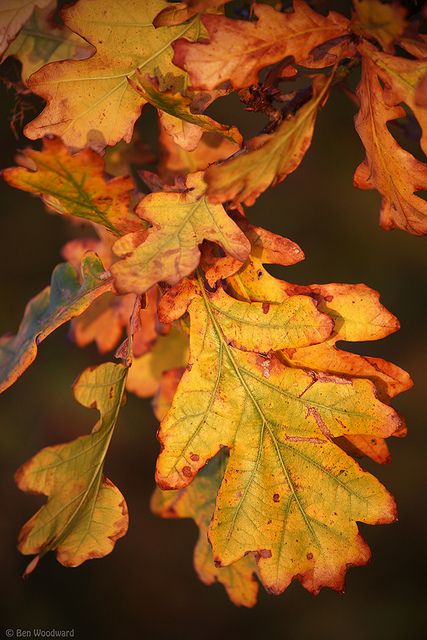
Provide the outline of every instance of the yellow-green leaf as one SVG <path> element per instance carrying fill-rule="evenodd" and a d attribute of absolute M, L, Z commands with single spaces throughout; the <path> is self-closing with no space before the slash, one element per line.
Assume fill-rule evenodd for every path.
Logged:
<path fill-rule="evenodd" d="M 177 491 L 163 491 L 157 488 L 153 494 L 151 506 L 154 513 L 165 518 L 193 518 L 199 529 L 199 537 L 194 552 L 194 566 L 199 577 L 205 584 L 210 585 L 216 582 L 223 584 L 230 598 L 234 604 L 250 607 L 255 605 L 258 591 L 258 584 L 254 576 L 256 572 L 256 565 L 254 557 L 250 554 L 226 567 L 219 567 L 214 564 L 211 546 L 208 539 L 208 528 L 213 515 L 216 497 L 225 467 L 225 458 L 223 454 L 219 454 L 208 463 L 189 486 Z"/>
<path fill-rule="evenodd" d="M 77 402 L 88 408 L 96 408 L 101 416 L 90 435 L 82 436 L 69 443 L 47 447 L 34 456 L 16 472 L 16 482 L 21 490 L 46 495 L 49 501 L 22 527 L 19 538 L 19 549 L 24 555 L 35 554 L 40 557 L 52 550 L 56 551 L 57 561 L 66 566 L 77 566 L 89 559 L 102 557 L 111 552 L 117 540 L 127 533 L 128 517 L 126 502 L 117 487 L 103 475 L 104 461 L 116 424 L 123 397 L 127 368 L 119 364 L 107 363 L 85 371 L 75 383 L 74 392 Z M 34 563 L 30 563 L 27 573 L 34 569 Z"/>
<path fill-rule="evenodd" d="M 401 427 L 401 421 L 395 412 L 376 398 L 373 384 L 366 380 L 329 379 L 308 371 L 286 367 L 275 357 L 240 351 L 230 345 L 220 319 L 216 316 L 207 293 L 201 289 L 201 296 L 194 297 L 189 307 L 191 327 L 190 342 L 190 364 L 179 385 L 171 409 L 160 426 L 160 438 L 163 448 L 158 460 L 156 477 L 160 487 L 177 489 L 187 486 L 204 464 L 223 447 L 229 448 L 230 456 L 216 502 L 215 514 L 209 534 L 216 563 L 224 567 L 242 558 L 248 551 L 257 553 L 259 576 L 264 585 L 273 592 L 282 592 L 293 578 L 298 577 L 307 589 L 316 593 L 323 585 L 341 590 L 347 565 L 367 563 L 369 550 L 357 530 L 357 521 L 373 524 L 391 522 L 396 518 L 394 500 L 374 477 L 360 468 L 333 440 L 344 435 L 369 434 L 380 437 L 392 435 Z"/>

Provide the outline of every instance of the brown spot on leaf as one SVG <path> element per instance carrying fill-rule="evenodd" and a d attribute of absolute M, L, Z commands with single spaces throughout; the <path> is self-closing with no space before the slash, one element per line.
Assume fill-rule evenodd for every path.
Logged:
<path fill-rule="evenodd" d="M 280 501 L 280 495 L 277 493 L 276 492 L 273 496 L 273 501 L 277 503 L 278 502 Z"/>
<path fill-rule="evenodd" d="M 190 466 L 184 466 L 182 470 L 183 475 L 188 478 L 191 478 L 192 476 L 192 472 Z"/>
<path fill-rule="evenodd" d="M 198 454 L 192 453 L 190 455 L 191 460 L 195 462 L 199 461 L 199 457 L 200 458 Z"/>
<path fill-rule="evenodd" d="M 306 556 L 307 558 L 307 560 L 312 560 L 313 558 L 313 553 L 309 552 L 308 552 Z"/>
<path fill-rule="evenodd" d="M 270 304 L 266 302 L 265 301 L 262 305 L 262 309 L 264 314 L 266 314 L 268 313 L 270 308 Z"/>

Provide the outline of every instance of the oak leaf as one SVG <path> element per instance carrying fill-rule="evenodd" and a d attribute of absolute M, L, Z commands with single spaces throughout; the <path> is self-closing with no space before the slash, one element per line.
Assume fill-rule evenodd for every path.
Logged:
<path fill-rule="evenodd" d="M 158 337 L 151 350 L 138 357 L 133 359 L 129 372 L 127 383 L 127 390 L 133 393 L 140 397 L 149 397 L 154 395 L 158 391 L 162 378 L 162 374 L 166 371 L 187 366 L 188 360 L 188 337 L 181 331 L 177 327 L 173 326 L 167 335 Z"/>
<path fill-rule="evenodd" d="M 194 96 L 188 95 L 184 96 L 179 93 L 174 93 L 170 91 L 159 91 L 151 80 L 138 73 L 137 81 L 133 81 L 133 85 L 143 98 L 147 102 L 159 110 L 159 116 L 161 123 L 168 134 L 172 136 L 177 144 L 187 151 L 193 151 L 197 146 L 204 131 L 222 134 L 226 139 L 239 145 L 242 143 L 242 137 L 236 127 L 219 124 L 211 118 L 207 116 L 194 111 Z"/>
<path fill-rule="evenodd" d="M 177 144 L 169 133 L 161 125 L 159 138 L 160 148 L 160 159 L 158 171 L 161 178 L 167 183 L 173 183 L 177 174 L 184 175 L 207 169 L 209 165 L 220 160 L 224 160 L 237 152 L 241 147 L 237 144 L 229 141 L 219 134 L 215 133 L 204 133 L 193 151 L 187 151 Z"/>
<path fill-rule="evenodd" d="M 6 182 L 12 186 L 41 197 L 50 209 L 61 214 L 75 216 L 103 226 L 113 234 L 117 235 L 143 228 L 141 222 L 131 209 L 131 195 L 135 187 L 133 181 L 130 177 L 105 178 L 103 160 L 98 154 L 90 149 L 85 149 L 73 155 L 58 137 L 44 140 L 43 150 L 39 151 L 27 148 L 20 159 L 24 166 L 5 169 L 1 174 Z"/>
<path fill-rule="evenodd" d="M 383 53 L 366 44 L 359 47 L 363 54 L 369 57 L 375 64 L 379 76 L 386 86 L 385 96 L 387 103 L 393 106 L 403 102 L 411 109 L 421 128 L 421 147 L 427 155 L 427 102 L 419 98 L 422 91 L 422 85 L 427 74 L 427 57 L 419 60 L 412 60 Z"/>
<path fill-rule="evenodd" d="M 357 34 L 369 38 L 375 38 L 386 51 L 393 51 L 393 43 L 404 33 L 406 26 L 406 9 L 397 2 L 385 3 L 380 0 L 354 0 L 353 6 L 355 10 L 352 21 L 352 30 Z"/>
<path fill-rule="evenodd" d="M 19 32 L 22 26 L 31 15 L 36 7 L 45 8 L 52 0 L 2 0 L 2 5 L 0 8 L 0 59 L 8 45 L 16 36 Z"/>
<path fill-rule="evenodd" d="M 360 108 L 355 121 L 356 128 L 366 150 L 366 158 L 357 168 L 354 178 L 355 186 L 364 189 L 378 189 L 382 200 L 380 219 L 380 225 L 387 230 L 398 228 L 418 235 L 427 234 L 427 202 L 415 193 L 427 189 L 427 165 L 418 160 L 399 145 L 387 128 L 389 122 L 406 115 L 404 109 L 396 103 L 401 101 L 380 84 L 380 69 L 368 56 L 364 56 L 362 64 L 362 76 L 357 92 L 360 102 Z"/>
<path fill-rule="evenodd" d="M 105 270 L 99 258 L 94 254 L 88 253 L 82 263 L 81 268 L 81 282 L 75 269 L 68 263 L 59 264 L 52 273 L 51 287 L 47 287 L 28 303 L 17 334 L 13 336 L 3 336 L 0 341 L 0 393 L 11 386 L 36 358 L 38 345 L 51 333 L 57 328 L 74 317 L 84 312 L 93 300 L 113 288 L 111 277 L 105 277 Z"/>
<path fill-rule="evenodd" d="M 107 145 L 113 145 L 124 138 L 128 143 L 131 139 L 134 125 L 145 102 L 127 81 L 139 70 L 157 78 L 161 89 L 184 90 L 185 76 L 171 61 L 172 53 L 171 45 L 174 40 L 185 35 L 191 39 L 199 37 L 200 29 L 197 18 L 186 24 L 175 27 L 161 27 L 157 30 L 152 24 L 153 18 L 168 4 L 163 0 L 112 0 L 106 4 L 103 0 L 86 1 L 80 1 L 64 10 L 63 15 L 66 26 L 96 47 L 96 53 L 87 60 L 55 62 L 39 70 L 29 81 L 30 89 L 45 99 L 47 104 L 43 112 L 25 128 L 25 134 L 33 140 L 48 134 L 58 135 L 70 146 L 80 148 L 87 145 L 99 151 Z"/>
<path fill-rule="evenodd" d="M 233 206 L 243 203 L 249 205 L 253 204 L 259 195 L 269 187 L 282 181 L 298 167 L 311 143 L 317 113 L 326 100 L 333 76 L 317 76 L 313 82 L 313 96 L 293 116 L 283 121 L 273 133 L 262 134 L 249 140 L 242 152 L 223 162 L 212 166 L 205 172 L 205 179 L 208 185 L 208 197 L 213 202 L 222 202 L 230 200 Z"/>
<path fill-rule="evenodd" d="M 216 497 L 225 468 L 225 458 L 223 454 L 219 454 L 204 467 L 190 485 L 178 491 L 163 491 L 157 488 L 152 496 L 151 507 L 154 513 L 165 518 L 193 518 L 199 529 L 199 537 L 194 552 L 194 566 L 199 577 L 205 584 L 210 585 L 216 582 L 223 584 L 232 602 L 237 605 L 251 607 L 256 604 L 258 589 L 258 584 L 254 576 L 256 572 L 256 563 L 254 557 L 250 554 L 230 565 L 225 567 L 216 566 L 213 559 L 212 551 L 208 538 L 208 528 L 213 515 Z"/>
<path fill-rule="evenodd" d="M 24 491 L 46 495 L 49 501 L 22 527 L 19 538 L 19 549 L 24 555 L 37 554 L 37 560 L 51 550 L 56 551 L 57 561 L 66 566 L 77 566 L 89 559 L 102 557 L 111 552 L 117 540 L 126 534 L 128 526 L 128 514 L 125 500 L 115 485 L 103 475 L 104 462 L 122 403 L 127 371 L 123 365 L 108 363 L 85 370 L 74 385 L 74 394 L 77 401 L 87 408 L 96 408 L 101 414 L 90 435 L 82 436 L 69 443 L 47 447 L 34 456 L 18 470 L 15 477 L 19 488 Z M 27 575 L 35 566 L 34 560 L 27 569 Z"/>
<path fill-rule="evenodd" d="M 210 11 L 214 12 L 230 0 L 189 0 L 186 2 L 171 3 L 158 14 L 153 22 L 154 26 L 158 27 L 163 26 L 174 26 L 182 23 L 190 19 L 198 13 Z"/>
<path fill-rule="evenodd" d="M 219 244 L 225 252 L 239 260 L 244 261 L 249 253 L 250 245 L 246 237 L 234 222 L 228 216 L 222 206 L 209 203 L 205 195 L 205 186 L 201 172 L 187 176 L 185 191 L 178 192 L 173 191 L 149 194 L 141 200 L 137 208 L 138 215 L 153 225 L 147 232 L 139 232 L 128 234 L 115 242 L 114 252 L 122 259 L 112 265 L 111 269 L 118 289 L 123 292 L 143 293 L 156 283 L 162 281 L 173 284 L 191 273 L 197 267 L 200 257 L 199 244 L 206 238 Z"/>
<path fill-rule="evenodd" d="M 181 380 L 171 408 L 161 425 L 159 435 L 163 448 L 158 460 L 156 478 L 160 487 L 179 489 L 188 485 L 199 469 L 223 447 L 230 448 L 230 456 L 218 495 L 209 537 L 212 543 L 215 562 L 221 566 L 228 566 L 250 552 L 257 553 L 259 577 L 269 591 L 282 592 L 293 578 L 298 577 L 306 588 L 316 593 L 323 585 L 342 590 L 346 566 L 366 563 L 370 552 L 357 530 L 356 520 L 371 524 L 391 522 L 395 519 L 394 500 L 375 478 L 362 470 L 333 440 L 344 435 L 370 434 L 374 437 L 388 437 L 400 428 L 401 422 L 395 412 L 376 398 L 373 384 L 366 380 L 328 379 L 314 373 L 284 366 L 276 357 L 241 351 L 231 346 L 226 326 L 213 309 L 209 294 L 201 287 L 199 296 L 192 299 L 190 306 L 190 366 Z"/>
<path fill-rule="evenodd" d="M 175 54 L 174 63 L 188 71 L 192 88 L 210 90 L 216 88 L 228 80 L 235 89 L 247 87 L 258 82 L 258 75 L 261 69 L 291 55 L 299 65 L 306 63 L 312 50 L 327 41 L 348 35 L 348 20 L 340 14 L 332 12 L 326 17 L 314 11 L 302 0 L 294 0 L 294 11 L 290 13 L 282 13 L 269 6 L 261 4 L 253 4 L 253 11 L 258 21 L 249 22 L 215 15 L 202 15 L 201 20 L 209 35 L 209 43 L 190 43 L 187 39 L 178 40 L 174 45 Z"/>
<path fill-rule="evenodd" d="M 35 9 L 34 12 L 24 25 L 19 34 L 9 46 L 3 57 L 15 56 L 22 64 L 21 76 L 24 82 L 44 65 L 55 61 L 67 59 L 82 59 L 88 57 L 92 50 L 88 43 L 62 25 L 53 25 L 52 14 L 56 7 L 56 2 L 52 2 L 43 9 Z"/>

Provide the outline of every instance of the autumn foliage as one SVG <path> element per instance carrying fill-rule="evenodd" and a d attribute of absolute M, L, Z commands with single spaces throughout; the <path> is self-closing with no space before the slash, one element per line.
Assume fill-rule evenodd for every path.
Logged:
<path fill-rule="evenodd" d="M 70 321 L 70 335 L 79 347 L 95 342 L 101 354 L 114 351 L 116 360 L 85 370 L 73 386 L 76 400 L 87 408 L 96 407 L 100 416 L 90 434 L 41 450 L 15 473 L 19 489 L 45 495 L 45 503 L 20 530 L 19 550 L 34 557 L 26 570 L 29 575 L 47 551 L 54 551 L 59 562 L 69 567 L 109 553 L 128 528 L 127 505 L 121 492 L 102 471 L 126 392 L 153 398 L 160 444 L 152 509 L 163 518 L 193 518 L 200 531 L 194 557 L 196 571 L 205 583 L 221 582 L 236 605 L 255 605 L 259 582 L 271 593 L 279 594 L 296 578 L 313 594 L 325 586 L 341 591 L 348 566 L 365 564 L 371 555 L 356 523 L 381 524 L 396 520 L 396 503 L 384 486 L 355 460 L 364 455 L 379 463 L 390 461 L 386 438 L 405 435 L 405 423 L 389 404 L 393 397 L 411 387 L 410 375 L 390 362 L 345 350 L 345 343 L 382 339 L 399 328 L 398 320 L 380 304 L 379 294 L 363 284 L 298 285 L 272 277 L 265 265 L 293 265 L 305 257 L 294 242 L 250 223 L 244 208 L 299 167 L 310 145 L 319 111 L 339 88 L 358 104 L 355 126 L 367 153 L 353 175 L 356 188 L 376 189 L 381 196 L 380 226 L 420 235 L 427 234 L 427 169 L 421 155 L 427 151 L 427 40 L 421 31 L 423 13 L 378 0 L 355 0 L 347 15 L 317 11 L 315 2 L 232 2 L 201 0 L 173 3 L 162 0 L 80 0 L 59 12 L 51 0 L 5 0 L 0 9 L 0 54 L 20 60 L 22 86 L 45 101 L 45 108 L 23 129 L 27 139 L 43 141 L 30 145 L 17 155 L 17 166 L 3 170 L 3 179 L 10 185 L 42 199 L 49 211 L 86 223 L 87 237 L 73 240 L 61 249 L 65 262 L 55 267 L 50 285 L 29 302 L 17 333 L 0 339 L 0 390 L 6 390 L 35 360 L 39 343 L 58 327 Z M 248 110 L 263 112 L 268 122 L 258 135 L 244 141 L 237 127 L 219 123 L 204 113 L 211 103 L 235 92 Z M 130 170 L 153 159 L 133 128 L 148 103 L 158 111 L 159 150 L 155 172 Z M 421 149 L 416 157 L 400 144 L 395 134 L 407 120 L 416 126 Z M 348 81 L 358 77 L 356 92 Z"/>

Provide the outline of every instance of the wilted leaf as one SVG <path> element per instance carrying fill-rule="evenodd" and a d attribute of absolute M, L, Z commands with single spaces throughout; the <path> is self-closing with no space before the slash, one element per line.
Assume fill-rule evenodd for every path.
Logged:
<path fill-rule="evenodd" d="M 103 160 L 98 154 L 90 149 L 85 149 L 73 155 L 58 138 L 44 140 L 43 151 L 38 151 L 27 148 L 20 160 L 24 166 L 5 169 L 2 174 L 7 183 L 14 187 L 41 197 L 49 208 L 61 214 L 80 217 L 103 226 L 116 235 L 143 228 L 141 222 L 130 208 L 131 194 L 135 187 L 130 177 L 118 177 L 109 180 L 105 178 Z"/>
<path fill-rule="evenodd" d="M 127 81 L 139 70 L 159 79 L 160 89 L 184 90 L 185 76 L 172 62 L 172 42 L 178 37 L 198 38 L 200 27 L 196 18 L 189 23 L 175 27 L 161 27 L 157 30 L 152 24 L 153 19 L 166 5 L 165 0 L 112 0 L 107 3 L 103 0 L 92 0 L 88 2 L 80 0 L 77 4 L 66 9 L 63 14 L 66 26 L 96 47 L 96 54 L 85 60 L 54 63 L 43 68 L 31 77 L 29 84 L 31 90 L 46 99 L 47 105 L 43 112 L 25 128 L 25 134 L 33 140 L 49 133 L 61 136 L 66 144 L 80 148 L 86 145 L 98 150 L 108 145 L 113 145 L 124 138 L 128 143 L 131 139 L 134 125 L 145 102 Z"/>
<path fill-rule="evenodd" d="M 363 471 L 332 439 L 345 435 L 369 434 L 375 437 L 387 437 L 400 429 L 401 421 L 392 409 L 377 400 L 372 383 L 366 380 L 326 379 L 311 372 L 286 367 L 274 357 L 240 351 L 230 346 L 227 328 L 213 310 L 209 295 L 201 289 L 201 296 L 193 299 L 189 308 L 191 321 L 190 366 L 181 380 L 170 411 L 161 424 L 160 437 L 163 448 L 157 463 L 157 481 L 162 488 L 181 488 L 187 486 L 200 468 L 224 446 L 230 448 L 230 457 L 217 499 L 215 513 L 209 534 L 216 563 L 226 566 L 244 557 L 246 552 L 255 552 L 259 559 L 258 569 L 260 578 L 268 589 L 276 593 L 284 590 L 293 578 L 298 577 L 306 588 L 316 593 L 323 585 L 342 590 L 346 566 L 366 563 L 370 552 L 357 530 L 356 520 L 371 524 L 391 522 L 395 519 L 394 500 L 373 476 Z"/>
<path fill-rule="evenodd" d="M 45 8 L 52 0 L 2 0 L 0 11 L 0 58 L 8 45 L 13 40 L 20 30 L 22 26 L 31 15 L 33 11 L 36 7 Z"/>
<path fill-rule="evenodd" d="M 96 408 L 101 416 L 90 435 L 80 437 L 69 443 L 47 447 L 34 456 L 18 470 L 15 477 L 19 488 L 24 491 L 46 495 L 49 501 L 22 527 L 19 538 L 19 549 L 24 555 L 35 554 L 40 558 L 51 550 L 56 551 L 57 561 L 66 566 L 77 566 L 89 559 L 102 557 L 111 552 L 117 540 L 126 534 L 128 526 L 128 514 L 125 500 L 115 485 L 103 475 L 104 462 L 122 403 L 127 371 L 123 365 L 109 363 L 85 370 L 75 384 L 74 391 L 77 402 L 88 408 Z M 26 572 L 30 573 L 34 566 L 32 562 Z"/>
<path fill-rule="evenodd" d="M 13 336 L 4 336 L 0 341 L 0 393 L 11 386 L 36 358 L 38 345 L 51 333 L 57 328 L 74 317 L 82 313 L 94 299 L 106 292 L 112 290 L 112 278 L 106 277 L 103 265 L 95 254 L 87 254 L 81 266 L 82 277 L 80 282 L 78 275 L 72 266 L 66 263 L 58 265 L 53 272 L 51 286 L 47 287 L 28 303 L 25 313 L 17 334 Z"/>
<path fill-rule="evenodd" d="M 19 34 L 6 50 L 4 57 L 13 56 L 22 63 L 22 78 L 25 83 L 31 74 L 35 72 L 44 65 L 55 61 L 67 59 L 80 59 L 88 57 L 93 49 L 81 38 L 64 27 L 53 24 L 52 13 L 56 7 L 56 0 L 48 5 L 42 10 L 36 9 L 24 26 Z"/>
<path fill-rule="evenodd" d="M 148 194 L 137 206 L 138 215 L 152 224 L 148 232 L 128 234 L 115 243 L 114 251 L 121 259 L 111 267 L 117 288 L 123 292 L 143 293 L 155 283 L 163 281 L 173 284 L 192 272 L 198 265 L 200 257 L 199 244 L 206 238 L 221 245 L 225 252 L 244 262 L 249 253 L 250 247 L 248 240 L 235 223 L 229 218 L 221 205 L 210 204 L 204 194 L 205 186 L 201 173 L 196 173 L 187 177 L 186 188 L 183 192 L 165 192 Z"/>
<path fill-rule="evenodd" d="M 249 140 L 244 150 L 228 160 L 210 167 L 205 174 L 205 179 L 208 184 L 208 197 L 213 202 L 232 201 L 234 206 L 243 203 L 249 205 L 253 204 L 258 196 L 270 186 L 282 181 L 299 166 L 311 142 L 315 123 L 318 111 L 326 99 L 333 76 L 329 78 L 322 76 L 316 77 L 313 82 L 313 97 L 299 109 L 294 116 L 284 120 L 273 133 L 263 134 Z"/>
<path fill-rule="evenodd" d="M 223 454 L 219 454 L 205 466 L 190 485 L 178 491 L 163 491 L 157 488 L 153 496 L 151 506 L 154 513 L 165 518 L 193 518 L 199 529 L 199 538 L 194 551 L 194 566 L 199 577 L 205 584 L 210 585 L 216 582 L 223 584 L 230 598 L 234 604 L 250 607 L 255 605 L 258 591 L 258 584 L 254 576 L 256 572 L 256 562 L 251 554 L 226 567 L 217 567 L 214 562 L 212 552 L 207 533 L 209 525 L 213 515 L 216 497 L 225 468 L 225 459 Z"/>
<path fill-rule="evenodd" d="M 294 0 L 294 12 L 282 13 L 269 6 L 261 4 L 253 4 L 253 11 L 258 21 L 242 21 L 215 15 L 203 15 L 201 21 L 206 28 L 210 39 L 208 43 L 191 43 L 184 39 L 180 40 L 174 44 L 175 55 L 174 62 L 189 73 L 192 88 L 212 90 L 226 81 L 230 81 L 234 88 L 244 88 L 257 83 L 259 71 L 265 67 L 291 55 L 299 65 L 308 62 L 309 53 L 316 47 L 330 40 L 344 36 L 348 33 L 348 22 L 345 17 L 334 12 L 325 17 L 314 11 L 302 0 Z"/>
<path fill-rule="evenodd" d="M 406 27 L 406 9 L 398 2 L 389 2 L 385 3 L 380 0 L 354 0 L 353 4 L 355 11 L 352 21 L 352 30 L 359 35 L 369 38 L 375 38 L 386 51 L 393 51 L 392 45 L 402 34 Z"/>

